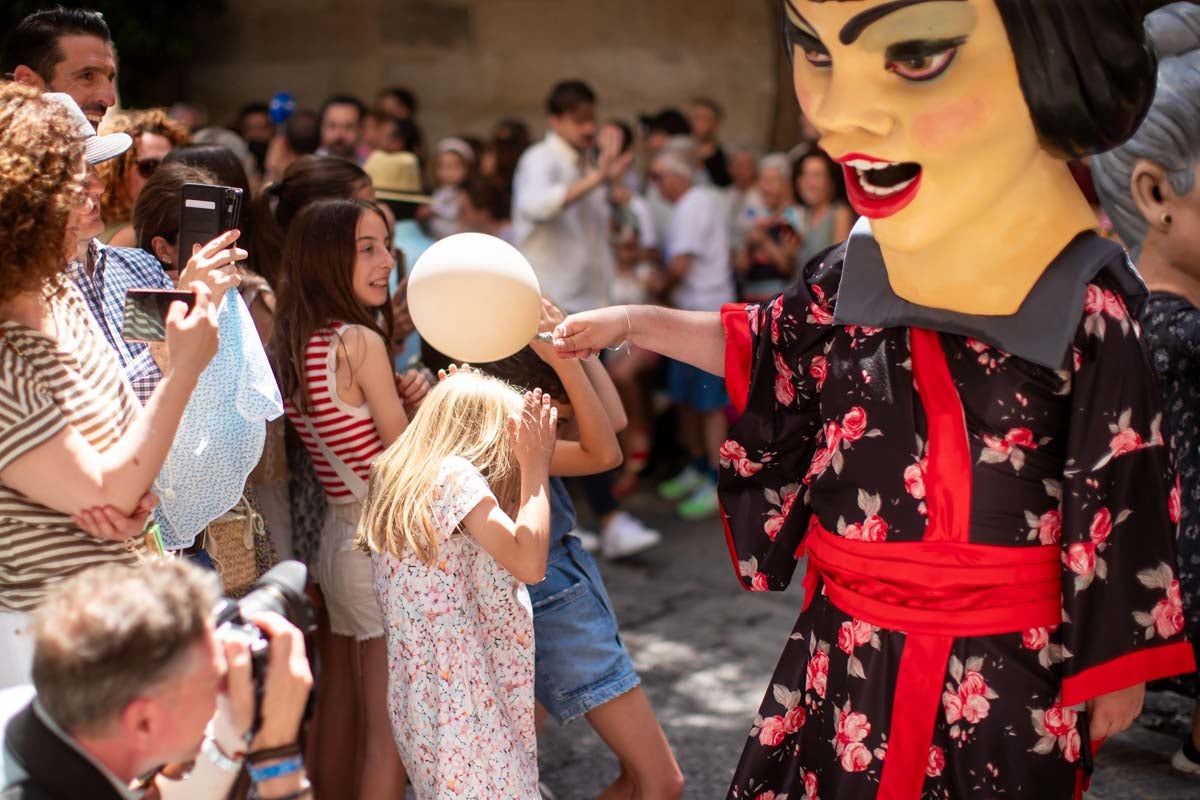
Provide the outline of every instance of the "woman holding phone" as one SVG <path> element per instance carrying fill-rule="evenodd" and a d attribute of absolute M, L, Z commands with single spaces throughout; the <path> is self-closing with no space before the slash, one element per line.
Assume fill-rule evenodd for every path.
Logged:
<path fill-rule="evenodd" d="M 30 616 L 52 584 L 99 562 L 133 562 L 149 554 L 141 529 L 153 501 L 147 494 L 166 457 L 192 388 L 217 349 L 216 310 L 209 287 L 199 282 L 190 285 L 197 298 L 190 312 L 182 303 L 173 304 L 166 318 L 166 339 L 172 357 L 162 380 L 143 409 L 122 375 L 115 356 L 93 324 L 83 297 L 62 272 L 77 240 L 75 229 L 91 213 L 94 200 L 84 189 L 88 166 L 84 158 L 84 142 L 67 111 L 27 87 L 8 83 L 0 88 L 0 170 L 7 176 L 0 189 L 0 519 L 0 688 L 30 681 L 32 642 L 26 631 Z M 231 231 L 199 250 L 189 267 L 213 267 L 241 252 L 228 249 L 238 235 Z"/>

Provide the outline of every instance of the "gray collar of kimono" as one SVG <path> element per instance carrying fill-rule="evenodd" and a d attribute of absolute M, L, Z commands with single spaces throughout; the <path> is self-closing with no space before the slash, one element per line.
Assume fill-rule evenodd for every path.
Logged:
<path fill-rule="evenodd" d="M 876 327 L 917 327 L 973 338 L 1029 361 L 1054 370 L 1065 368 L 1082 311 L 1088 283 L 1105 270 L 1115 279 L 1126 298 L 1131 314 L 1140 313 L 1148 291 L 1122 247 L 1091 232 L 1080 234 L 1055 259 L 1042 274 L 1016 313 L 1002 316 L 974 315 L 916 305 L 896 295 L 890 285 L 880 249 L 871 232 L 867 219 L 857 222 L 848 241 L 834 313 L 834 324 Z"/>

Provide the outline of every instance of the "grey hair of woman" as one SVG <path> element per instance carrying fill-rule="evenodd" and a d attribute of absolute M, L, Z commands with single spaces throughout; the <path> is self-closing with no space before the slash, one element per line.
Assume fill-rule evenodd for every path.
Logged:
<path fill-rule="evenodd" d="M 774 152 L 763 157 L 759 162 L 759 170 L 760 174 L 765 172 L 774 171 L 778 173 L 785 181 L 789 181 L 792 173 L 792 164 L 787 154 L 780 152 Z"/>
<path fill-rule="evenodd" d="M 1149 226 L 1132 197 L 1131 183 L 1137 163 L 1142 160 L 1160 165 L 1176 194 L 1187 197 L 1195 188 L 1195 169 L 1200 156 L 1200 6 L 1190 2 L 1175 2 L 1147 16 L 1146 29 L 1160 60 L 1155 100 L 1144 122 L 1130 140 L 1112 151 L 1093 157 L 1091 163 L 1096 188 L 1104 208 L 1111 218 L 1116 231 L 1137 260 Z"/>

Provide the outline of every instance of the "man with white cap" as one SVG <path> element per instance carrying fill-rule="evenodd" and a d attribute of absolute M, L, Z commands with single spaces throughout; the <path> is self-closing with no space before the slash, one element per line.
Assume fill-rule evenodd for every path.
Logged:
<path fill-rule="evenodd" d="M 125 295 L 128 289 L 175 289 L 174 284 L 157 258 L 140 249 L 105 246 L 96 237 L 104 228 L 99 202 L 105 188 L 94 166 L 123 154 L 133 143 L 128 134 L 118 133 L 99 136 L 72 97 L 64 93 L 50 93 L 45 96 L 60 103 L 74 118 L 79 136 L 85 140 L 85 158 L 88 164 L 85 205 L 76 213 L 78 249 L 67 270 L 80 290 L 108 343 L 118 357 L 122 370 L 140 400 L 145 403 L 162 377 L 162 371 L 152 356 L 148 344 L 124 341 L 122 334 Z M 193 279 L 208 282 L 216 295 L 230 284 L 218 271 L 217 282 L 210 282 L 209 275 L 245 256 L 244 250 L 229 249 L 199 274 L 181 275 L 181 285 L 188 285 Z"/>

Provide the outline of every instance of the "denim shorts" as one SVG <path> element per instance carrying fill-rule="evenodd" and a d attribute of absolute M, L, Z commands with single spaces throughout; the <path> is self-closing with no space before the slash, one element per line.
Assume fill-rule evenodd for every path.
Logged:
<path fill-rule="evenodd" d="M 672 400 L 688 407 L 699 413 L 707 413 L 724 409 L 729 402 L 725 387 L 724 380 L 689 364 L 673 360 L 668 363 L 667 383 L 669 396 Z"/>
<path fill-rule="evenodd" d="M 567 535 L 562 542 L 552 545 L 544 581 L 528 587 L 533 606 L 535 637 L 535 693 L 538 701 L 561 723 L 569 722 L 637 687 L 641 683 L 618 632 L 615 614 L 595 562 L 575 537 Z"/>

